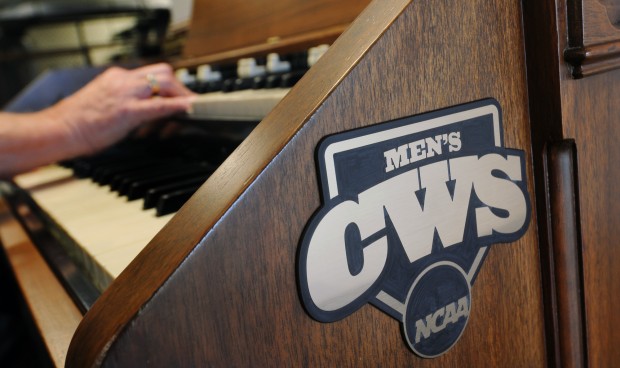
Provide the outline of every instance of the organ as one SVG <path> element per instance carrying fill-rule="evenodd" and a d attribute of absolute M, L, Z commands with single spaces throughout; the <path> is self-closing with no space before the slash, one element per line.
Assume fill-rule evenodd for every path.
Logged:
<path fill-rule="evenodd" d="M 243 118 L 199 123 L 222 127 L 223 137 L 244 137 L 236 148 L 215 164 L 216 168 L 179 211 L 162 220 L 160 228 L 136 238 L 135 256 L 104 277 L 100 293 L 82 303 L 83 314 L 43 257 L 48 239 L 32 231 L 45 226 L 25 200 L 7 194 L 0 232 L 5 253 L 51 356 L 58 365 L 77 366 L 281 366 L 471 366 L 494 365 L 527 366 L 612 366 L 619 357 L 613 343 L 618 339 L 618 317 L 613 311 L 620 278 L 612 271 L 619 258 L 614 242 L 618 237 L 617 145 L 618 125 L 616 47 L 620 34 L 615 24 L 615 2 L 555 0 L 533 1 L 414 1 L 394 0 L 337 2 L 285 0 L 265 3 L 197 1 L 185 58 L 174 62 L 193 76 L 201 65 L 219 66 L 246 57 L 298 51 L 327 42 L 332 45 L 292 88 L 271 101 L 273 106 L 255 127 Z M 531 206 L 528 228 L 517 241 L 489 246 L 471 289 L 471 305 L 466 328 L 454 346 L 439 357 L 424 359 L 410 351 L 397 320 L 368 304 L 340 319 L 321 322 L 311 316 L 302 300 L 301 242 L 310 220 L 329 199 L 321 190 L 319 145 L 346 134 L 382 128 L 405 118 L 432 114 L 492 98 L 501 108 L 503 146 L 524 151 L 524 179 Z M 69 176 L 67 169 L 47 168 L 48 178 L 27 174 L 14 181 L 34 199 L 54 189 L 51 179 L 71 185 L 82 182 Z M 49 214 L 69 209 L 71 204 L 40 204 Z M 96 241 L 112 230 L 98 232 L 96 225 L 91 231 Z M 444 314 L 451 303 L 436 306 Z M 76 275 L 70 265 L 66 279 Z M 223 16 L 230 7 L 237 15 Z M 122 242 L 134 236 L 124 232 Z M 218 108 L 206 106 L 206 114 Z"/>

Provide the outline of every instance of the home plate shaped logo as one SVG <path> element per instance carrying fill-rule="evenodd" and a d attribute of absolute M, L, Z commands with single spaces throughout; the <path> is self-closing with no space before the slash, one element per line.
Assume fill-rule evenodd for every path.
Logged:
<path fill-rule="evenodd" d="M 312 317 L 323 322 L 333 322 L 347 317 L 367 303 L 371 303 L 402 323 L 405 338 L 410 348 L 421 357 L 436 357 L 448 351 L 463 334 L 474 305 L 471 290 L 491 244 L 513 242 L 524 234 L 530 221 L 530 203 L 526 185 L 524 151 L 504 148 L 501 110 L 497 100 L 488 99 L 425 114 L 401 119 L 328 137 L 319 145 L 317 161 L 320 177 L 323 204 L 309 221 L 301 242 L 299 262 L 299 280 L 304 307 Z"/>

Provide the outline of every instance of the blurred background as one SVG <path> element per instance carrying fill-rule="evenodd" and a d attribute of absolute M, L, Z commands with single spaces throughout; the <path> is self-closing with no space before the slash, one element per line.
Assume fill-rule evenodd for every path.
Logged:
<path fill-rule="evenodd" d="M 0 0 L 0 107 L 4 105 L 29 83 L 46 70 L 116 64 L 132 65 L 168 59 L 180 54 L 191 15 L 193 0 L 7 0 Z"/>

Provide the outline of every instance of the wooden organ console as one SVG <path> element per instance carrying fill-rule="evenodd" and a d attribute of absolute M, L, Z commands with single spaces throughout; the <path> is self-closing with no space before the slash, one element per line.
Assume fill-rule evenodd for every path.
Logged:
<path fill-rule="evenodd" d="M 46 168 L 44 177 L 30 173 L 17 177 L 4 200 L 0 231 L 4 251 L 53 363 L 70 367 L 97 366 L 397 366 L 443 367 L 504 366 L 610 367 L 620 361 L 620 350 L 614 347 L 620 336 L 620 316 L 614 312 L 620 289 L 620 278 L 613 265 L 620 260 L 617 241 L 620 237 L 619 144 L 620 49 L 619 2 L 614 0 L 373 1 L 289 0 L 262 2 L 197 0 L 184 59 L 173 64 L 194 74 L 200 65 L 218 66 L 246 57 L 295 52 L 324 43 L 332 45 L 292 88 L 280 91 L 262 119 L 245 138 L 248 122 L 228 121 L 220 114 L 201 124 L 225 127 L 226 135 L 245 137 L 204 173 L 203 183 L 182 207 L 139 236 L 132 232 L 134 222 L 121 212 L 109 212 L 121 223 L 101 231 L 97 225 L 72 241 L 92 236 L 104 246 L 120 249 L 133 237 L 131 260 L 116 266 L 103 266 L 104 279 L 95 286 L 95 297 L 75 303 L 71 286 L 85 284 L 71 261 L 62 273 L 46 261 L 54 251 L 54 229 L 37 236 L 47 224 L 38 217 L 41 209 L 49 219 L 76 206 L 70 198 L 86 180 L 75 179 L 67 168 Z M 530 204 L 527 229 L 518 240 L 489 247 L 472 287 L 468 320 L 458 342 L 438 357 L 424 359 L 410 351 L 398 321 L 368 304 L 338 321 L 317 321 L 304 304 L 303 274 L 297 266 L 305 254 L 300 249 L 311 218 L 328 199 L 321 189 L 321 177 L 317 172 L 320 144 L 334 135 L 490 99 L 501 108 L 503 145 L 524 151 L 524 177 Z M 62 192 L 61 200 L 31 204 L 49 191 Z M 76 231 L 84 230 L 86 221 L 78 215 Z M 84 197 L 97 196 L 87 188 Z"/>

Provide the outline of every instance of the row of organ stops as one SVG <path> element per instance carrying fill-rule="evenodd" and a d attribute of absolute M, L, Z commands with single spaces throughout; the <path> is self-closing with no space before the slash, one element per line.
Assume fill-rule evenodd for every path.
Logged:
<path fill-rule="evenodd" d="M 215 66 L 207 65 L 201 65 L 196 68 L 195 73 L 191 73 L 189 69 L 183 68 L 176 70 L 176 78 L 191 90 L 197 93 L 226 92 L 254 89 L 291 88 L 305 73 L 329 49 L 327 44 L 311 48 L 307 51 L 282 55 L 275 53 L 271 53 L 264 57 L 240 59 L 236 64 Z"/>
<path fill-rule="evenodd" d="M 135 139 L 124 141 L 97 155 L 62 162 L 63 166 L 73 169 L 74 175 L 80 178 L 89 178 L 95 183 L 130 201 L 141 200 L 145 210 L 155 208 L 156 215 L 160 216 L 176 212 L 189 199 L 231 152 L 235 149 L 239 142 L 221 138 L 216 139 L 205 134 L 187 134 L 169 137 L 165 139 L 158 137 Z"/>

